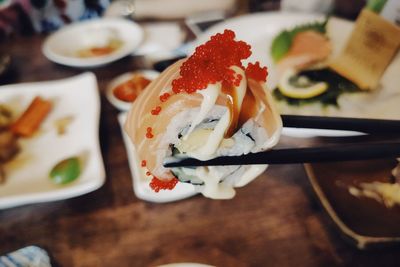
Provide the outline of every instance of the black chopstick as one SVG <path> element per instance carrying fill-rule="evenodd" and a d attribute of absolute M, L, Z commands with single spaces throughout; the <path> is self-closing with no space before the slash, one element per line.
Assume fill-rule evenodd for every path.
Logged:
<path fill-rule="evenodd" d="M 171 58 L 159 61 L 154 63 L 153 66 L 154 69 L 160 72 L 164 71 L 167 68 L 174 63 L 181 59 L 185 58 L 185 56 L 179 56 L 177 57 Z"/>
<path fill-rule="evenodd" d="M 373 134 L 400 134 L 400 120 L 372 119 L 349 118 L 339 117 L 329 117 L 309 116 L 287 115 L 281 115 L 284 127 L 307 128 L 319 129 L 342 130 L 355 131 Z"/>
<path fill-rule="evenodd" d="M 256 153 L 250 153 L 246 155 L 238 156 L 225 156 L 206 161 L 201 161 L 196 159 L 190 158 L 183 159 L 177 162 L 165 162 L 164 167 L 184 167 L 207 166 L 241 165 L 266 164 L 283 164 L 306 163 L 320 162 L 341 161 L 363 160 L 383 158 L 389 158 L 400 157 L 400 142 L 388 142 L 386 143 L 374 143 L 352 144 L 335 145 L 322 147 L 298 148 L 272 150 Z"/>

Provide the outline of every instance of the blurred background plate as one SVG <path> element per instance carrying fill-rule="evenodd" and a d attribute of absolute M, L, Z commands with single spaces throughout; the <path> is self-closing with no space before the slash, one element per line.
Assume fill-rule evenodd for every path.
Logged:
<path fill-rule="evenodd" d="M 5 169 L 7 176 L 6 182 L 0 185 L 0 208 L 7 208 L 32 203 L 44 202 L 70 198 L 90 192 L 102 186 L 105 180 L 105 173 L 98 139 L 100 110 L 100 103 L 96 79 L 93 73 L 87 73 L 63 80 L 0 86 L 0 103 L 7 104 L 17 114 L 23 112 L 35 96 L 53 100 L 53 108 L 41 126 L 38 133 L 29 138 L 20 140 L 21 151 L 14 159 L 5 165 Z M 50 170 L 58 162 L 66 158 L 84 154 L 84 160 L 80 176 L 72 183 L 61 186 L 53 183 L 49 177 Z M 64 135 L 59 135 L 55 126 L 55 121 L 69 116 L 71 120 Z"/>
<path fill-rule="evenodd" d="M 274 68 L 274 63 L 270 55 L 270 49 L 271 43 L 275 36 L 285 29 L 289 29 L 295 26 L 310 22 L 321 21 L 325 18 L 321 15 L 300 13 L 278 12 L 264 12 L 245 15 L 229 19 L 214 25 L 207 29 L 196 41 L 192 50 L 199 45 L 205 43 L 211 36 L 222 32 L 226 29 L 233 30 L 236 34 L 236 40 L 243 40 L 251 45 L 252 55 L 244 62 L 252 62 L 259 61 L 263 65 L 268 67 L 268 77 L 267 84 L 269 88 L 273 88 L 277 85 L 276 72 Z"/>
<path fill-rule="evenodd" d="M 252 55 L 247 61 L 253 62 L 258 60 L 263 65 L 267 66 L 269 73 L 267 83 L 268 89 L 274 89 L 277 84 L 277 74 L 276 67 L 270 54 L 271 43 L 275 36 L 283 30 L 307 23 L 324 20 L 324 16 L 315 14 L 296 13 L 284 12 L 265 12 L 246 15 L 226 20 L 211 27 L 202 34 L 194 44 L 194 47 L 206 41 L 211 36 L 226 29 L 230 29 L 235 31 L 237 40 L 244 40 L 252 46 Z M 290 106 L 282 101 L 277 102 L 278 107 L 282 114 L 289 114 L 323 116 L 356 117 L 363 118 L 392 119 L 400 119 L 400 108 L 397 107 L 400 102 L 400 90 L 398 90 L 398 84 L 400 84 L 400 75 L 398 75 L 400 68 L 400 54 L 398 54 L 387 69 L 381 80 L 381 83 L 378 89 L 368 93 L 348 94 L 341 95 L 338 100 L 340 108 L 333 106 L 324 107 L 320 103 L 316 103 L 298 106 Z M 331 57 L 335 57 L 341 51 L 353 28 L 354 24 L 353 22 L 342 19 L 331 17 L 327 26 L 327 34 L 332 43 L 333 49 Z M 299 137 L 324 136 L 347 136 L 361 134 L 354 132 L 335 131 L 329 130 L 317 131 L 312 129 L 284 129 L 283 134 Z"/>
<path fill-rule="evenodd" d="M 63 28 L 53 34 L 47 38 L 43 45 L 42 50 L 45 56 L 52 61 L 64 65 L 76 67 L 94 67 L 104 65 L 122 58 L 131 54 L 139 47 L 143 39 L 143 32 L 141 27 L 134 22 L 125 19 L 113 18 L 104 18 L 100 19 L 74 23 Z M 91 49 L 98 51 L 103 50 L 102 54 L 88 56 L 86 52 Z M 108 48 L 112 48 L 107 52 L 103 51 Z"/>

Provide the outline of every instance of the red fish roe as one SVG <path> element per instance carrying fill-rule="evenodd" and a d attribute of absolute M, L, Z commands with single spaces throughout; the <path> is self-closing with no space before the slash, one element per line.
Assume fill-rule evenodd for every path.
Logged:
<path fill-rule="evenodd" d="M 167 101 L 170 96 L 170 94 L 169 93 L 165 93 L 163 94 L 159 97 L 161 102 L 163 102 Z"/>
<path fill-rule="evenodd" d="M 151 114 L 154 115 L 159 115 L 159 114 L 161 111 L 161 107 L 160 106 L 156 106 L 152 111 L 151 109 Z"/>
<path fill-rule="evenodd" d="M 193 55 L 186 60 L 182 65 L 180 69 L 180 77 L 172 81 L 172 88 L 173 92 L 178 93 L 183 92 L 192 93 L 198 90 L 205 89 L 208 84 L 214 84 L 221 81 L 223 87 L 227 87 L 238 86 L 242 78 L 240 75 L 236 75 L 234 70 L 230 69 L 231 66 L 238 66 L 244 69 L 241 60 L 248 58 L 251 54 L 250 45 L 242 41 L 236 41 L 234 32 L 230 30 L 225 30 L 223 34 L 219 33 L 211 37 L 211 39 L 204 44 L 197 47 Z"/>
<path fill-rule="evenodd" d="M 148 170 L 146 173 L 146 176 L 150 176 L 151 174 Z"/>
<path fill-rule="evenodd" d="M 178 182 L 178 178 L 174 178 L 170 180 L 161 180 L 154 176 L 149 185 L 155 192 L 159 192 L 161 190 L 170 190 L 174 189 L 174 188 Z"/>
<path fill-rule="evenodd" d="M 142 160 L 141 162 L 141 166 L 144 167 L 145 167 L 147 163 L 146 160 Z"/>
<path fill-rule="evenodd" d="M 153 133 L 152 132 L 152 128 L 151 127 L 147 127 L 146 138 L 149 138 L 150 139 L 154 137 Z"/>
<path fill-rule="evenodd" d="M 266 82 L 268 73 L 267 67 L 265 67 L 261 68 L 260 63 L 257 61 L 255 64 L 249 63 L 245 71 L 247 78 L 249 78 L 253 79 L 257 81 L 261 81 Z"/>

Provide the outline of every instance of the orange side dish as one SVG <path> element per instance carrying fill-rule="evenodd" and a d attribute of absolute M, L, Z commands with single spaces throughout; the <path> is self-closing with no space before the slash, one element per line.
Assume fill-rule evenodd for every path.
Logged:
<path fill-rule="evenodd" d="M 117 39 L 111 39 L 108 44 L 104 46 L 94 46 L 87 48 L 82 49 L 77 51 L 77 56 L 83 58 L 87 58 L 105 56 L 110 54 L 114 52 L 119 49 L 122 45 L 123 43 L 121 40 Z"/>
<path fill-rule="evenodd" d="M 113 89 L 113 92 L 114 96 L 120 100 L 127 102 L 133 102 L 136 98 L 147 86 L 147 85 L 152 81 L 148 79 L 142 76 L 142 75 L 137 74 L 132 76 L 132 78 L 125 82 L 117 86 Z"/>
<path fill-rule="evenodd" d="M 115 49 L 115 48 L 108 46 L 106 47 L 94 47 L 90 49 L 90 54 L 91 52 L 92 56 L 99 56 L 106 55 L 112 53 Z"/>
<path fill-rule="evenodd" d="M 48 100 L 43 99 L 37 96 L 34 99 L 29 106 L 25 111 L 17 120 L 11 127 L 11 130 L 14 134 L 25 137 L 29 137 L 33 135 L 38 128 L 51 110 L 52 108 L 52 102 Z"/>

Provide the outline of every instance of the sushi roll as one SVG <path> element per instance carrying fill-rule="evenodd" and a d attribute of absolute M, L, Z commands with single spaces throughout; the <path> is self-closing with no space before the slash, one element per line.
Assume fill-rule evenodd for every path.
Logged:
<path fill-rule="evenodd" d="M 161 190 L 173 190 L 177 183 L 188 183 L 193 185 L 196 191 L 207 197 L 217 199 L 229 199 L 235 196 L 234 188 L 244 186 L 266 170 L 267 165 L 219 166 L 184 168 L 166 168 L 162 165 L 167 161 L 190 157 L 202 160 L 208 160 L 219 156 L 240 155 L 268 150 L 278 143 L 282 127 L 282 121 L 266 88 L 267 68 L 260 66 L 258 62 L 244 66 L 242 62 L 251 55 L 251 48 L 247 43 L 235 40 L 235 32 L 226 29 L 223 33 L 216 34 L 206 43 L 196 48 L 193 55 L 174 64 L 167 69 L 140 94 L 130 109 L 125 125 L 125 130 L 133 143 L 136 160 L 136 175 L 140 175 L 143 180 L 148 180 L 151 188 L 157 192 Z"/>

